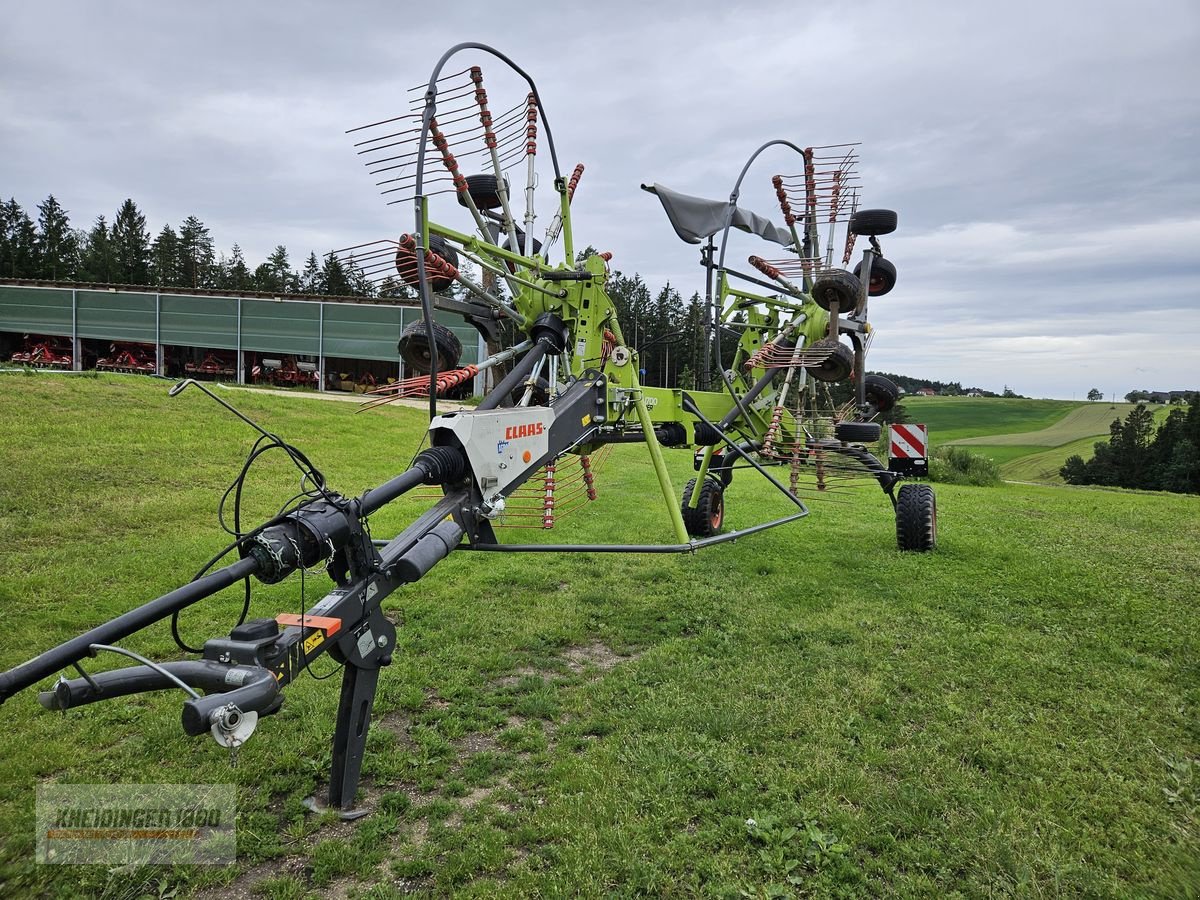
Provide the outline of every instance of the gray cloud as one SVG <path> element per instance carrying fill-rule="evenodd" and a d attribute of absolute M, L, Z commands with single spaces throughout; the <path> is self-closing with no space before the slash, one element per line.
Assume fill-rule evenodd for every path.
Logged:
<path fill-rule="evenodd" d="M 30 207 L 54 192 L 80 227 L 132 196 L 157 229 L 196 213 L 224 246 L 239 242 L 253 263 L 284 242 L 295 258 L 411 229 L 411 209 L 385 206 L 352 149 L 346 128 L 403 111 L 407 89 L 424 81 L 440 53 L 459 39 L 482 39 L 507 53 L 536 78 L 565 169 L 587 163 L 574 212 L 577 241 L 615 252 L 614 266 L 690 293 L 704 286 L 695 248 L 679 242 L 641 181 L 658 181 L 691 193 L 723 198 L 750 151 L 772 137 L 813 145 L 860 139 L 865 204 L 899 209 L 901 229 L 884 244 L 901 271 L 898 288 L 873 305 L 875 367 L 1052 397 L 1105 389 L 1200 387 L 1194 340 L 1199 328 L 1200 171 L 1195 147 L 1200 120 L 1200 11 L 1187 0 L 1128 5 L 1105 3 L 863 4 L 814 8 L 792 3 L 597 4 L 526 15 L 477 2 L 439 10 L 369 3 L 264 5 L 78 4 L 67 15 L 46 5 L 22 4 L 9 11 L 0 64 L 0 189 Z M 768 178 L 800 168 L 794 156 L 771 150 L 751 174 L 742 202 L 766 214 L 776 210 Z M 517 103 L 524 91 L 499 65 L 483 62 L 496 107 Z M 734 260 L 763 249 L 741 239 L 729 249 Z"/>

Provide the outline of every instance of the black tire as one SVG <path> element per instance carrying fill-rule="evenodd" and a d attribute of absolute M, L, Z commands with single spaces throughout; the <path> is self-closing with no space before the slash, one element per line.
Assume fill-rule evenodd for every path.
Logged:
<path fill-rule="evenodd" d="M 397 250 L 396 259 L 396 267 L 402 278 L 406 283 L 414 287 L 419 285 L 416 266 L 415 251 L 401 247 Z M 458 265 L 458 256 L 453 247 L 443 237 L 432 235 L 429 241 L 430 250 L 437 256 L 448 262 L 457 269 Z M 430 279 L 430 287 L 433 292 L 439 293 L 446 290 L 454 283 L 452 279 L 433 275 Z"/>
<path fill-rule="evenodd" d="M 854 213 L 850 219 L 849 228 L 854 234 L 864 236 L 875 236 L 889 234 L 897 230 L 898 218 L 896 211 L 884 209 L 863 209 Z"/>
<path fill-rule="evenodd" d="M 687 533 L 694 537 L 710 537 L 719 533 L 723 523 L 724 508 L 723 497 L 724 487 L 720 482 L 712 478 L 707 478 L 701 487 L 696 507 L 691 509 L 689 502 L 696 485 L 696 479 L 691 479 L 685 487 L 681 503 L 681 511 Z"/>
<path fill-rule="evenodd" d="M 897 278 L 896 267 L 889 260 L 878 256 L 872 261 L 871 274 L 868 287 L 868 294 L 873 297 L 887 294 L 894 288 Z M 853 273 L 857 278 L 860 274 L 862 264 L 861 262 L 855 266 Z"/>
<path fill-rule="evenodd" d="M 429 346 L 427 329 L 425 320 L 417 320 L 409 325 L 402 334 L 398 345 L 398 349 L 406 365 L 419 374 L 426 374 L 430 372 L 432 356 Z M 438 357 L 437 372 L 445 372 L 457 367 L 462 354 L 462 345 L 457 336 L 447 327 L 433 322 L 434 339 Z"/>
<path fill-rule="evenodd" d="M 808 373 L 816 380 L 827 382 L 835 382 L 847 379 L 853 371 L 854 361 L 853 351 L 847 346 L 833 338 L 825 338 L 810 346 L 813 350 L 829 348 L 833 351 L 829 357 L 819 365 L 807 368 Z"/>
<path fill-rule="evenodd" d="M 896 529 L 898 546 L 901 551 L 928 552 L 936 548 L 937 528 L 936 499 L 932 487 L 926 484 L 908 484 L 902 486 L 898 492 L 896 511 Z"/>
<path fill-rule="evenodd" d="M 466 176 L 467 190 L 477 209 L 483 210 L 499 209 L 502 205 L 499 194 L 497 178 L 493 175 L 482 174 Z M 465 207 L 466 205 L 462 195 L 457 194 L 459 204 Z"/>
<path fill-rule="evenodd" d="M 857 443 L 868 444 L 878 442 L 882 428 L 878 423 L 870 422 L 840 422 L 835 425 L 834 433 L 837 440 L 848 443 Z"/>
<path fill-rule="evenodd" d="M 825 310 L 830 310 L 834 302 L 838 302 L 840 315 L 852 312 L 857 306 L 861 284 L 856 275 L 844 270 L 837 270 L 822 275 L 817 278 L 812 288 L 811 295 L 814 301 Z"/>
<path fill-rule="evenodd" d="M 535 382 L 530 401 L 530 406 L 545 406 L 549 404 L 550 400 L 549 383 L 544 377 L 538 377 Z M 514 406 L 523 398 L 527 387 L 527 382 L 523 382 L 515 387 L 511 395 L 511 401 Z"/>
<path fill-rule="evenodd" d="M 886 413 L 892 410 L 898 401 L 899 395 L 899 390 L 896 384 L 883 376 L 868 374 L 865 379 L 865 398 L 868 404 L 878 413 Z"/>
<path fill-rule="evenodd" d="M 536 238 L 527 241 L 525 234 L 522 229 L 516 229 L 517 245 L 514 251 L 510 239 L 506 237 L 502 244 L 500 245 L 502 249 L 520 253 L 529 256 L 535 256 L 541 253 L 542 243 Z M 506 265 L 511 272 L 515 273 L 517 267 L 511 262 L 506 261 Z"/>

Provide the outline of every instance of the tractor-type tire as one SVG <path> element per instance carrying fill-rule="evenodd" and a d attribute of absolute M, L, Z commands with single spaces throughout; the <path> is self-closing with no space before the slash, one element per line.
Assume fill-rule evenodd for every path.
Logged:
<path fill-rule="evenodd" d="M 550 395 L 549 382 L 544 377 L 539 377 L 535 380 L 529 406 L 545 406 L 550 404 Z M 528 385 L 528 381 L 520 383 L 514 388 L 510 396 L 512 404 L 516 406 L 524 396 Z"/>
<path fill-rule="evenodd" d="M 690 479 L 684 489 L 681 505 L 682 517 L 688 534 L 694 537 L 710 537 L 719 533 L 723 524 L 724 508 L 723 496 L 724 488 L 720 482 L 712 478 L 706 478 L 701 488 L 696 507 L 692 509 L 689 504 L 697 479 Z"/>
<path fill-rule="evenodd" d="M 432 354 L 429 347 L 427 329 L 425 320 L 417 320 L 409 325 L 402 334 L 398 345 L 398 349 L 406 365 L 419 374 L 428 374 L 431 368 Z M 437 370 L 441 373 L 457 368 L 462 354 L 462 346 L 458 337 L 447 327 L 435 322 L 433 326 L 435 345 L 437 349 Z"/>
<path fill-rule="evenodd" d="M 885 295 L 894 288 L 897 278 L 897 269 L 889 260 L 878 256 L 872 261 L 871 273 L 868 288 L 869 295 L 873 297 Z M 855 265 L 853 273 L 856 277 L 860 276 L 862 266 L 861 262 Z"/>
<path fill-rule="evenodd" d="M 898 548 L 902 551 L 926 552 L 935 549 L 937 537 L 937 524 L 936 499 L 932 487 L 926 484 L 908 484 L 902 486 L 898 492 L 896 511 L 896 528 Z"/>
<path fill-rule="evenodd" d="M 857 235 L 866 236 L 875 236 L 889 234 L 896 230 L 898 222 L 897 214 L 894 210 L 880 209 L 865 209 L 856 211 L 851 217 L 849 227 L 850 231 Z"/>
<path fill-rule="evenodd" d="M 834 428 L 834 433 L 837 440 L 847 443 L 855 443 L 868 444 L 878 441 L 881 433 L 881 427 L 878 423 L 870 422 L 838 422 Z"/>
<path fill-rule="evenodd" d="M 497 178 L 493 175 L 485 174 L 466 176 L 467 191 L 478 210 L 499 209 L 502 205 L 499 194 Z M 458 203 L 464 207 L 467 205 L 462 195 L 458 194 Z"/>
<path fill-rule="evenodd" d="M 836 301 L 839 306 L 839 314 L 844 315 L 854 311 L 857 306 L 861 284 L 856 275 L 844 270 L 836 270 L 822 275 L 816 279 L 811 291 L 812 299 L 827 312 Z"/>
<path fill-rule="evenodd" d="M 401 247 L 396 252 L 396 268 L 405 282 L 414 287 L 419 285 L 414 251 Z M 430 251 L 456 268 L 458 268 L 458 254 L 444 238 L 433 234 L 429 240 Z M 436 294 L 446 290 L 454 283 L 452 279 L 429 274 L 430 289 Z"/>
<path fill-rule="evenodd" d="M 540 254 L 542 249 L 542 243 L 536 238 L 527 239 L 523 230 L 516 229 L 517 244 L 514 251 L 510 238 L 506 237 L 500 245 L 502 249 L 528 256 L 535 256 Z M 516 273 L 516 265 L 506 259 L 505 263 L 510 272 Z"/>
<path fill-rule="evenodd" d="M 899 390 L 896 384 L 886 377 L 872 374 L 867 374 L 865 380 L 865 398 L 868 404 L 878 413 L 887 413 L 895 407 L 899 397 Z"/>
<path fill-rule="evenodd" d="M 808 373 L 816 380 L 827 382 L 835 382 L 847 379 L 853 370 L 854 362 L 854 353 L 849 347 L 833 338 L 826 338 L 811 345 L 810 350 L 829 348 L 833 351 L 829 357 L 819 365 L 807 368 Z"/>

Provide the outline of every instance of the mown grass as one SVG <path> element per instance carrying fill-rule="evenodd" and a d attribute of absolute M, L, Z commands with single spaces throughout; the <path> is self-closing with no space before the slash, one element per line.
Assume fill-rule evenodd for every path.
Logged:
<path fill-rule="evenodd" d="M 1098 436 L 1091 436 L 1056 447 L 1037 450 L 1005 462 L 1001 466 L 1001 473 L 1004 478 L 1014 481 L 1023 481 L 1047 484 L 1064 484 L 1059 470 L 1070 456 L 1079 455 L 1086 459 L 1093 457 L 1095 444 L 1105 439 Z"/>
<path fill-rule="evenodd" d="M 1081 404 L 1071 401 L 994 398 L 946 397 L 921 397 L 908 395 L 901 399 L 911 421 L 928 425 L 931 443 L 940 444 L 983 436 L 1035 431 L 1052 426 Z"/>
<path fill-rule="evenodd" d="M 1190 896 L 1200 890 L 1200 830 L 1196 770 L 1200 749 L 1200 631 L 1194 611 L 1200 514 L 1197 498 L 1011 485 L 984 489 L 938 485 L 940 546 L 932 555 L 897 553 L 890 507 L 875 488 L 848 504 L 815 504 L 809 520 L 692 557 L 456 555 L 385 605 L 403 624 L 396 661 L 383 675 L 366 762 L 364 799 L 376 810 L 354 828 L 304 814 L 301 798 L 323 786 L 338 685 L 304 678 L 289 687 L 283 712 L 264 721 L 234 768 L 212 742 L 182 736 L 175 694 L 111 702 L 57 717 L 40 711 L 29 692 L 6 703 L 0 798 L 0 896 L 126 897 L 201 889 L 208 895 L 321 896 L 340 892 L 382 898 L 413 892 L 483 896 L 655 894 L 763 897 L 776 889 L 820 896 L 1053 894 Z M 213 522 L 214 503 L 254 436 L 197 393 L 167 401 L 163 384 L 113 378 L 73 381 L 52 376 L 0 381 L 0 528 L 5 536 L 0 605 L 13 638 L 0 646 L 4 667 L 181 582 L 223 541 Z M 240 786 L 239 868 L 135 871 L 33 865 L 33 787 L 41 781 L 231 781 Z M 420 437 L 420 412 L 387 410 L 357 416 L 349 404 L 239 394 L 245 411 L 305 449 L 340 490 L 357 492 L 405 467 Z M 637 447 L 623 447 L 600 476 L 601 499 L 548 534 L 519 532 L 518 539 L 671 540 L 655 501 L 654 477 Z M 740 474 L 727 495 L 730 525 L 748 525 L 782 508 L 762 484 Z M 184 629 L 194 638 L 228 628 L 241 604 L 233 590 L 187 614 Z M 300 607 L 299 581 L 257 590 L 254 615 Z M 254 492 L 251 515 L 263 514 L 292 492 L 283 466 L 265 470 L 277 487 Z M 160 658 L 176 654 L 163 624 L 125 644 Z M 371 520 L 376 535 L 390 534 L 422 505 L 415 499 Z M 690 453 L 667 456 L 679 484 L 690 469 Z"/>
<path fill-rule="evenodd" d="M 1114 419 L 1123 419 L 1135 408 L 1136 404 L 1116 404 L 1091 403 L 1076 407 L 1051 425 L 1035 431 L 1016 433 L 994 434 L 972 438 L 957 439 L 954 443 L 961 445 L 984 444 L 1047 447 L 1058 447 L 1084 438 L 1109 434 L 1110 425 Z"/>
<path fill-rule="evenodd" d="M 1054 484 L 1063 484 L 1059 471 L 1069 456 L 1077 454 L 1090 459 L 1094 443 L 1108 435 L 1111 422 L 1128 414 L 1136 405 L 1127 404 L 988 398 L 943 397 L 927 398 L 905 398 L 911 420 L 928 424 L 930 443 L 935 448 L 950 445 L 969 446 L 971 451 L 989 458 L 999 465 L 1002 477 L 1009 480 Z M 1163 421 L 1169 413 L 1169 407 L 1155 407 L 1157 422 Z M 1022 427 L 1035 430 L 1008 430 Z"/>

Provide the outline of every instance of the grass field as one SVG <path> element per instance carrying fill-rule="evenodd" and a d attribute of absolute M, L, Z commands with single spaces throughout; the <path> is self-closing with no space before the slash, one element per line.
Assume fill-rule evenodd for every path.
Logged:
<path fill-rule="evenodd" d="M 237 769 L 213 742 L 182 735 L 179 693 L 112 701 L 60 716 L 42 712 L 30 691 L 0 706 L 5 727 L 0 782 L 0 896 L 394 897 L 414 892 L 484 896 L 1198 896 L 1200 889 L 1200 626 L 1196 614 L 1200 498 L 1007 484 L 996 489 L 939 487 L 940 549 L 924 556 L 896 552 L 891 507 L 876 488 L 852 504 L 816 504 L 808 520 L 694 556 L 504 556 L 458 553 L 384 605 L 402 624 L 396 662 L 383 673 L 366 763 L 364 801 L 374 813 L 353 826 L 304 813 L 301 802 L 327 774 L 337 682 L 300 678 L 240 754 Z M 196 392 L 168 401 L 164 384 L 133 378 L 37 377 L 0 380 L 0 532 L 5 536 L 0 601 L 10 639 L 0 644 L 3 669 L 185 580 L 223 542 L 214 505 L 252 442 L 252 432 Z M 114 870 L 34 865 L 33 789 L 45 782 L 236 782 L 239 790 L 239 867 Z M 407 466 L 423 428 L 421 413 L 249 394 L 235 400 L 250 416 L 302 447 L 342 492 L 358 492 Z M 619 447 L 598 481 L 602 498 L 545 537 L 554 541 L 671 540 L 655 501 L 654 477 L 637 447 Z M 761 484 L 740 474 L 727 494 L 730 525 L 746 526 L 782 508 Z M 232 590 L 186 613 L 183 628 L 193 640 L 229 629 L 242 602 Z M 249 499 L 252 518 L 265 515 L 294 490 L 293 478 L 275 461 Z M 253 615 L 297 610 L 306 602 L 297 579 L 257 590 Z M 178 656 L 164 623 L 123 643 L 159 659 Z M 371 520 L 375 535 L 390 535 L 423 504 L 406 499 Z M 679 484 L 691 469 L 687 452 L 667 456 Z M 312 575 L 304 587 L 309 604 L 323 590 Z"/>
<path fill-rule="evenodd" d="M 1053 426 L 1080 405 L 1072 401 L 990 398 L 905 396 L 902 401 L 911 421 L 924 423 L 928 426 L 931 438 L 936 444 L 951 443 L 976 437 L 1036 431 Z"/>
<path fill-rule="evenodd" d="M 906 397 L 903 402 L 911 420 L 928 424 L 931 443 L 935 446 L 946 444 L 967 445 L 972 452 L 990 457 L 999 464 L 1002 477 L 1008 480 L 1055 484 L 1063 484 L 1059 469 L 1071 455 L 1092 456 L 1095 442 L 1107 439 L 1112 420 L 1128 416 L 1136 404 L 992 398 L 941 397 Z M 1170 411 L 1168 407 L 1154 407 L 1156 421 L 1161 423 Z"/>

